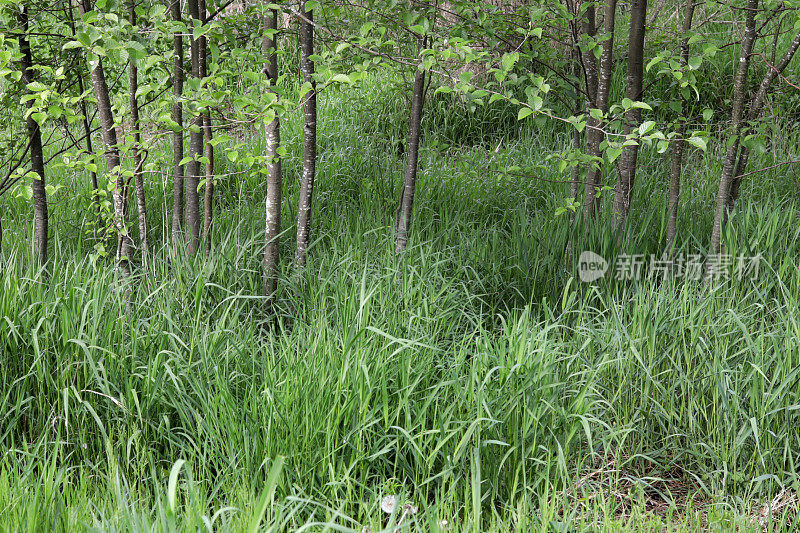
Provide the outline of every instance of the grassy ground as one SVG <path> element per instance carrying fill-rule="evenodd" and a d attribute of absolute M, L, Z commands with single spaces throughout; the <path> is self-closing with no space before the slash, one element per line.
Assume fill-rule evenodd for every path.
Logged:
<path fill-rule="evenodd" d="M 19 199 L 7 198 L 0 300 L 0 528 L 7 530 L 271 530 L 392 531 L 394 523 L 413 530 L 489 531 L 665 530 L 796 528 L 800 409 L 800 272 L 800 228 L 789 169 L 775 169 L 747 181 L 743 201 L 727 234 L 730 255 L 764 255 L 757 278 L 715 284 L 604 280 L 583 285 L 565 258 L 570 232 L 568 215 L 554 216 L 568 186 L 498 173 L 504 165 L 517 164 L 551 180 L 563 179 L 546 156 L 569 143 L 564 131 L 496 127 L 504 114 L 468 117 L 439 102 L 428 117 L 411 247 L 401 259 L 392 252 L 390 228 L 402 160 L 396 151 L 405 101 L 373 84 L 354 94 L 332 92 L 322 97 L 318 194 L 315 198 L 315 239 L 308 268 L 298 279 L 284 263 L 279 327 L 265 331 L 259 301 L 264 184 L 259 177 L 236 173 L 220 184 L 213 254 L 171 261 L 159 248 L 151 266 L 128 283 L 135 296 L 129 304 L 111 267 L 90 261 L 92 213 L 72 198 L 89 196 L 85 176 L 54 170 L 52 179 L 66 186 L 52 204 L 51 262 L 44 274 L 30 269 L 30 211 Z M 668 161 L 646 150 L 641 164 L 627 253 L 662 254 Z M 710 155 L 691 154 L 680 224 L 681 253 L 703 253 L 710 231 L 720 159 L 712 147 Z M 288 146 L 284 256 L 291 257 L 301 131 L 295 115 L 283 129 Z M 158 174 L 150 174 L 152 242 L 161 242 L 171 196 Z M 579 228 L 573 250 L 591 249 L 612 260 L 620 251 L 602 222 L 586 236 Z M 782 158 L 792 145 L 790 140 L 753 164 L 764 166 Z M 398 497 L 395 513 L 387 516 L 379 506 L 386 495 Z M 255 152 L 263 142 L 255 133 L 238 133 Z M 219 172 L 236 172 L 236 165 L 222 160 Z M 446 115 L 461 121 L 442 127 Z"/>

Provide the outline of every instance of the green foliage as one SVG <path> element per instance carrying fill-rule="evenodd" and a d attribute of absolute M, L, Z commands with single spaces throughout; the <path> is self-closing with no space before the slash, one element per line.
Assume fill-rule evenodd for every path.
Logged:
<path fill-rule="evenodd" d="M 322 96 L 320 112 L 331 135 L 321 138 L 317 214 L 319 236 L 304 277 L 293 281 L 288 261 L 283 264 L 278 326 L 265 330 L 259 299 L 263 177 L 241 159 L 263 149 L 259 135 L 239 142 L 237 161 L 221 160 L 219 173 L 239 171 L 234 202 L 219 211 L 211 261 L 159 253 L 151 268 L 126 282 L 134 294 L 130 301 L 115 272 L 85 258 L 84 237 L 69 228 L 94 226 L 94 211 L 54 206 L 56 253 L 48 268 L 49 284 L 38 282 L 23 241 L 5 247 L 0 296 L 0 383 L 4 454 L 0 463 L 0 503 L 9 522 L 67 530 L 89 527 L 162 530 L 263 528 L 281 530 L 328 525 L 356 531 L 387 526 L 380 499 L 390 493 L 419 507 L 412 526 L 436 531 L 442 519 L 457 530 L 609 527 L 659 531 L 666 522 L 693 531 L 696 520 L 747 527 L 750 502 L 767 502 L 780 486 L 796 483 L 797 346 L 798 236 L 793 209 L 777 209 L 791 192 L 776 187 L 777 171 L 754 193 L 758 200 L 740 210 L 727 238 L 730 254 L 762 252 L 766 265 L 756 283 L 729 283 L 712 290 L 691 284 L 602 282 L 593 286 L 578 284 L 564 256 L 571 232 L 563 217 L 553 217 L 567 187 L 500 172 L 512 162 L 539 169 L 548 180 L 560 175 L 547 150 L 565 144 L 569 131 L 526 129 L 500 146 L 462 147 L 458 158 L 435 148 L 446 139 L 431 129 L 423 150 L 414 245 L 400 262 L 394 255 L 388 225 L 402 160 L 369 133 L 368 108 L 352 113 L 354 101 L 381 97 L 382 78 L 374 77 L 356 93 L 331 91 Z M 696 518 L 676 503 L 669 519 L 654 515 L 636 493 L 583 506 L 575 503 L 632 478 L 645 491 L 677 468 L 686 473 L 681 480 L 708 501 L 728 507 Z M 291 221 L 300 159 L 301 117 L 295 113 L 285 122 L 287 195 L 284 206 Z M 690 203 L 682 217 L 681 253 L 692 251 L 710 223 L 706 204 Z M 622 251 L 600 226 L 573 245 L 612 258 Z M 665 164 L 652 147 L 643 151 L 641 191 L 654 190 Z M 709 198 L 720 155 L 712 150 L 709 160 L 693 160 L 697 186 Z M 661 254 L 661 233 L 657 230 L 631 236 L 629 253 Z M 621 476 L 583 485 L 580 480 L 612 459 Z M 158 220 L 171 192 L 152 182 L 147 190 Z M 634 209 L 635 223 L 658 229 L 665 225 L 663 213 Z M 51 178 L 92 197 L 67 165 Z M 24 231 L 28 207 L 16 203 L 9 214 L 12 231 Z M 627 525 L 618 515 L 626 504 L 636 509 Z M 284 251 L 294 235 L 287 225 Z"/>
<path fill-rule="evenodd" d="M 62 8 L 31 3 L 36 82 L 20 84 L 18 2 L 0 1 L 0 158 L 11 172 L 1 175 L 2 208 L 4 236 L 0 283 L 0 527 L 31 530 L 446 530 L 531 530 L 763 528 L 752 520 L 776 494 L 797 494 L 798 472 L 800 237 L 791 171 L 777 165 L 797 156 L 796 95 L 770 95 L 781 120 L 748 123 L 738 139 L 759 171 L 725 229 L 727 254 L 764 257 L 758 279 L 710 284 L 654 279 L 578 282 L 575 256 L 588 249 L 612 262 L 628 254 L 663 257 L 669 146 L 686 121 L 688 146 L 676 254 L 704 253 L 725 148 L 730 84 L 738 59 L 729 25 L 712 19 L 692 41 L 690 60 L 681 64 L 675 27 L 648 36 L 646 90 L 640 101 L 623 96 L 624 62 L 617 60 L 608 112 L 588 106 L 572 64 L 570 35 L 590 3 L 574 14 L 562 3 L 530 3 L 511 11 L 489 2 L 453 0 L 445 17 L 427 2 L 306 2 L 319 24 L 315 67 L 320 109 L 313 243 L 307 268 L 298 274 L 289 266 L 302 158 L 302 108 L 312 84 L 300 81 L 293 27 L 276 31 L 280 76 L 267 80 L 261 20 L 266 9 L 290 5 L 254 4 L 206 23 L 172 21 L 163 2 L 139 2 L 134 25 L 120 0 L 101 0 L 72 26 Z M 207 260 L 168 249 L 172 133 L 196 129 L 191 120 L 210 110 L 215 118 L 216 200 L 212 249 Z M 132 178 L 133 135 L 126 68 L 138 66 L 151 246 L 149 262 L 124 279 L 113 269 L 115 173 Z M 567 176 L 595 165 L 611 176 L 625 147 L 641 147 L 629 225 L 621 230 L 604 218 L 583 226 L 580 198 L 572 197 Z M 284 180 L 282 255 L 275 317 L 265 317 L 261 294 L 266 153 L 263 126 L 280 118 Z M 400 258 L 393 252 L 391 224 L 404 164 L 411 78 L 422 70 L 428 82 L 411 246 Z M 33 175 L 22 154 L 28 115 L 44 130 L 53 254 L 47 265 L 35 268 L 29 245 Z M 111 88 L 123 165 L 111 170 L 77 138 L 84 115 L 96 127 L 86 71 L 102 59 Z M 208 73 L 185 81 L 182 125 L 171 116 L 172 35 L 209 39 Z M 604 126 L 601 158 L 572 147 L 574 131 L 585 134 L 591 118 Z M 610 35 L 579 35 L 577 48 L 598 58 Z M 611 179 L 599 186 L 600 213 L 611 213 Z M 797 517 L 786 509 L 774 527 L 797 528 Z M 624 135 L 626 113 L 636 108 L 643 118 Z M 395 512 L 381 511 L 384 496 L 395 496 Z M 789 3 L 764 5 L 779 14 L 798 6 Z M 99 191 L 87 186 L 89 172 L 99 174 Z M 766 11 L 758 16 L 765 29 L 776 24 Z M 754 80 L 769 68 L 754 59 Z M 617 36 L 615 52 L 621 59 L 626 42 Z M 762 38 L 757 58 L 770 53 Z"/>

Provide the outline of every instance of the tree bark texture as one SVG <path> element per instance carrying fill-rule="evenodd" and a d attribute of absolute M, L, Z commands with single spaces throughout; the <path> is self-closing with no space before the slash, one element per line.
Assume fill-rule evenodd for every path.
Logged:
<path fill-rule="evenodd" d="M 677 131 L 677 137 L 672 146 L 668 210 L 668 222 L 666 239 L 668 253 L 672 254 L 677 234 L 677 219 L 679 208 L 683 163 L 685 148 L 686 123 L 689 110 L 689 103 L 681 93 L 682 112 Z M 681 58 L 681 64 L 685 66 L 688 64 L 690 49 L 689 39 L 697 0 L 687 0 L 684 9 L 684 17 L 682 25 Z"/>
<path fill-rule="evenodd" d="M 114 182 L 112 193 L 114 209 L 114 223 L 117 233 L 117 249 L 116 256 L 119 270 L 125 275 L 130 275 L 131 241 L 126 227 L 127 217 L 127 186 L 122 172 L 115 123 L 112 113 L 109 92 L 101 57 L 95 57 L 91 69 L 91 76 L 94 94 L 97 101 L 98 115 L 100 120 L 102 137 L 106 148 L 105 154 L 108 170 L 112 175 Z M 79 5 L 82 15 L 92 10 L 91 0 L 81 0 Z"/>
<path fill-rule="evenodd" d="M 756 26 L 755 17 L 758 6 L 758 0 L 748 0 L 745 18 L 745 31 L 741 46 L 739 61 L 734 82 L 730 134 L 731 139 L 725 155 L 718 190 L 715 215 L 711 238 L 710 254 L 720 254 L 722 250 L 722 233 L 724 229 L 724 222 L 732 181 L 734 175 L 740 143 L 738 138 L 742 130 L 745 103 L 747 99 L 747 81 L 750 58 L 756 38 Z"/>
<path fill-rule="evenodd" d="M 268 159 L 267 189 L 265 203 L 266 210 L 265 223 L 265 248 L 263 262 L 263 292 L 267 302 L 268 311 L 271 311 L 277 290 L 280 254 L 279 239 L 281 228 L 282 174 L 281 161 L 278 152 L 280 145 L 280 120 L 276 113 L 275 117 L 266 127 L 266 155 Z M 262 50 L 266 60 L 264 70 L 271 83 L 271 91 L 278 78 L 277 41 L 278 14 L 277 10 L 270 10 L 264 21 L 265 34 L 262 43 Z"/>
<path fill-rule="evenodd" d="M 763 79 L 755 96 L 750 104 L 747 119 L 754 122 L 760 114 L 766 101 L 767 93 L 775 78 L 781 75 L 793 58 L 800 46 L 800 32 L 797 34 L 778 63 L 768 69 Z M 743 146 L 737 164 L 735 176 L 731 184 L 731 190 L 728 200 L 726 212 L 728 214 L 733 210 L 735 203 L 738 198 L 742 179 L 742 175 L 746 172 L 747 165 L 749 158 L 749 149 Z"/>
<path fill-rule="evenodd" d="M 613 55 L 615 24 L 617 0 L 608 0 L 604 10 L 603 29 L 604 37 L 600 62 L 600 70 L 598 78 L 595 108 L 600 110 L 603 114 L 607 113 L 610 90 L 611 78 L 613 71 Z M 597 189 L 600 185 L 602 176 L 602 163 L 593 164 L 588 171 L 585 189 L 585 196 L 584 213 L 587 220 L 595 218 L 597 207 Z M 590 118 L 587 125 L 587 152 L 590 157 L 601 157 L 600 147 L 604 136 L 604 121 Z"/>
<path fill-rule="evenodd" d="M 645 29 L 647 6 L 647 0 L 631 0 L 630 11 L 631 9 L 626 84 L 626 97 L 632 101 L 638 101 L 642 99 Z M 624 147 L 621 156 L 618 180 L 614 198 L 614 214 L 616 218 L 616 222 L 622 229 L 629 214 L 631 198 L 637 166 L 639 149 L 639 143 Z M 627 137 L 640 125 L 642 112 L 641 108 L 633 107 L 625 113 L 625 122 L 623 132 Z"/>
<path fill-rule="evenodd" d="M 31 171 L 38 175 L 32 181 L 32 195 L 34 211 L 34 226 L 33 255 L 39 265 L 43 265 L 47 262 L 48 254 L 48 208 L 47 204 L 43 150 L 40 127 L 30 114 L 26 120 L 30 149 Z M 28 85 L 34 81 L 35 74 L 33 58 L 29 40 L 27 35 L 29 27 L 27 6 L 23 4 L 18 17 L 22 32 L 19 41 L 20 51 L 22 55 L 21 64 L 22 80 L 24 85 Z M 29 110 L 33 107 L 33 102 L 29 99 L 26 104 Z"/>
<path fill-rule="evenodd" d="M 421 124 L 424 105 L 426 76 L 425 71 L 418 69 L 415 74 L 415 78 L 410 112 L 406 167 L 404 173 L 400 200 L 396 214 L 395 229 L 396 238 L 395 249 L 396 253 L 401 253 L 406 249 L 412 217 L 421 133 Z"/>
<path fill-rule="evenodd" d="M 213 219 L 214 170 L 214 148 L 212 142 L 213 138 L 211 114 L 211 110 L 209 108 L 203 115 L 204 153 L 207 160 L 205 178 L 203 230 L 206 258 L 210 257 Z M 200 39 L 200 74 L 204 79 L 207 75 L 208 47 L 207 38 L 203 35 Z M 206 0 L 199 0 L 200 12 L 204 18 L 208 16 L 206 9 Z"/>
<path fill-rule="evenodd" d="M 174 100 L 172 108 L 172 120 L 179 126 L 173 133 L 173 196 L 171 233 L 173 250 L 177 250 L 181 235 L 184 205 L 184 168 L 180 163 L 184 157 L 183 134 L 183 110 L 181 100 L 183 92 L 184 66 L 183 39 L 180 31 L 175 31 L 173 35 L 173 50 L 174 54 L 173 67 L 173 94 Z M 170 11 L 173 22 L 180 23 L 182 18 L 180 0 L 168 0 L 170 4 Z"/>
<path fill-rule="evenodd" d="M 304 17 L 300 22 L 301 67 L 304 82 L 311 84 L 311 89 L 304 97 L 304 149 L 303 164 L 298 209 L 295 267 L 300 268 L 305 267 L 310 239 L 311 213 L 316 169 L 317 105 L 316 83 L 313 78 L 314 72 L 314 64 L 311 58 L 314 52 L 314 38 L 313 11 L 306 9 L 306 0 L 301 1 L 301 10 Z"/>
<path fill-rule="evenodd" d="M 131 58 L 129 70 L 129 94 L 134 143 L 133 147 L 134 177 L 134 185 L 137 203 L 137 208 L 142 265 L 146 267 L 148 263 L 148 233 L 146 200 L 143 171 L 143 164 L 141 134 L 141 124 L 137 94 L 138 88 L 138 69 L 135 61 Z M 137 18 L 135 10 L 135 0 L 129 0 L 128 7 L 129 21 L 133 27 L 137 27 Z"/>
<path fill-rule="evenodd" d="M 192 121 L 192 125 L 190 129 L 189 155 L 193 159 L 187 163 L 185 181 L 185 224 L 188 235 L 188 241 L 187 252 L 192 256 L 200 246 L 201 221 L 199 207 L 199 188 L 201 173 L 201 165 L 199 158 L 203 155 L 204 125 L 203 114 L 198 114 Z M 191 68 L 192 76 L 197 79 L 201 79 L 200 39 L 191 38 Z M 192 20 L 201 20 L 198 0 L 187 0 L 187 6 Z"/>

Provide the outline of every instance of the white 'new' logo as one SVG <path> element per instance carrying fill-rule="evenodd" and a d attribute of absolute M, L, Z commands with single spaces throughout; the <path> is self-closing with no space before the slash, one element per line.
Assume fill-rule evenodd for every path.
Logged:
<path fill-rule="evenodd" d="M 608 269 L 608 263 L 602 256 L 590 251 L 583 251 L 579 257 L 578 272 L 580 279 L 584 282 L 593 282 L 603 277 Z"/>

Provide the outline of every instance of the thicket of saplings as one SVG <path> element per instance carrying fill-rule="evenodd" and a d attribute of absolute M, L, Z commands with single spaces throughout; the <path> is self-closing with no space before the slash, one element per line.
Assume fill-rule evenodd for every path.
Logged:
<path fill-rule="evenodd" d="M 670 156 L 643 142 L 624 240 L 612 214 L 613 192 L 600 191 L 597 216 L 590 223 L 563 207 L 571 189 L 554 156 L 571 143 L 572 129 L 552 120 L 518 121 L 518 107 L 503 101 L 472 109 L 465 97 L 429 92 L 424 111 L 411 236 L 406 251 L 396 254 L 394 218 L 404 168 L 410 88 L 394 69 L 377 68 L 353 86 L 332 86 L 320 92 L 313 229 L 305 268 L 296 269 L 291 258 L 304 160 L 304 114 L 299 107 L 281 117 L 283 184 L 278 288 L 265 313 L 264 262 L 265 177 L 224 156 L 216 159 L 215 210 L 209 254 L 171 246 L 173 190 L 169 171 L 145 180 L 150 242 L 148 264 L 126 273 L 114 268 L 114 236 L 100 233 L 89 173 L 49 163 L 49 251 L 44 266 L 32 254 L 34 210 L 24 194 L 2 196 L 3 238 L 0 302 L 0 441 L 0 516 L 10 529 L 211 530 L 389 530 L 465 530 L 700 529 L 713 526 L 755 530 L 796 526 L 800 340 L 800 227 L 797 214 L 796 168 L 777 164 L 797 157 L 796 115 L 785 113 L 766 150 L 751 153 L 750 168 L 766 169 L 752 177 L 723 230 L 725 254 L 761 258 L 757 275 L 711 281 L 667 277 L 580 282 L 576 274 L 579 251 L 591 250 L 612 262 L 622 254 L 663 257 L 668 223 Z M 675 257 L 706 252 L 714 220 L 717 189 L 727 153 L 722 119 L 706 151 L 687 150 Z M 700 99 L 723 115 L 730 103 L 710 77 L 733 80 L 740 57 L 734 45 L 717 56 L 699 87 Z M 268 148 L 263 128 L 236 127 L 230 132 L 241 153 L 264 153 Z M 148 157 L 169 166 L 173 154 L 170 139 L 163 136 L 148 149 Z M 622 99 L 626 71 L 619 66 L 612 76 L 612 101 Z M 283 91 L 300 100 L 297 72 L 283 80 Z M 644 78 L 655 93 L 669 87 L 652 73 Z M 112 250 L 108 258 L 97 255 L 100 240 Z"/>

